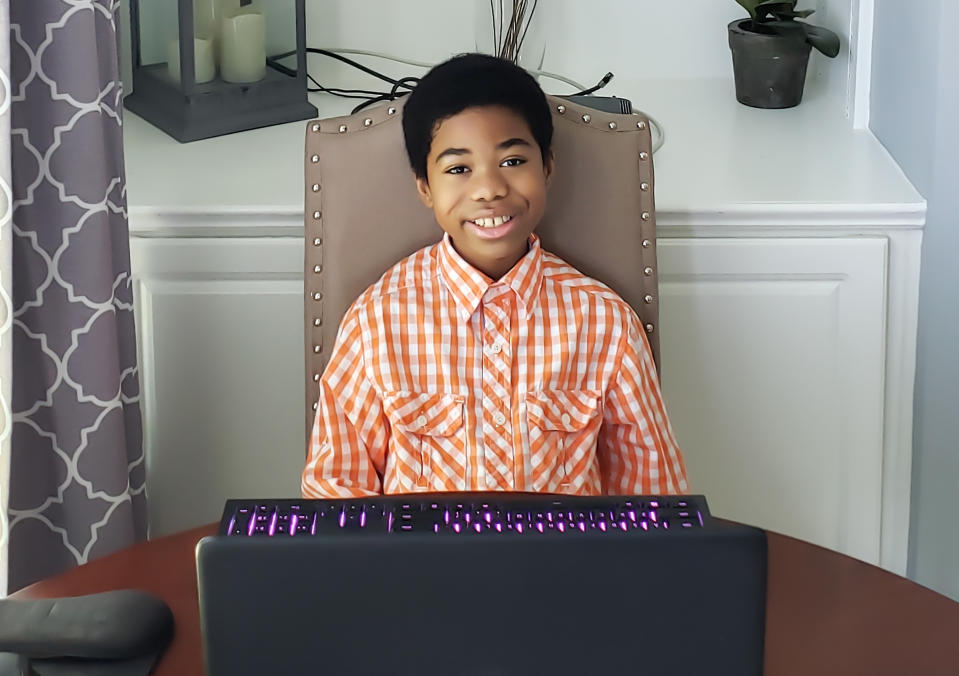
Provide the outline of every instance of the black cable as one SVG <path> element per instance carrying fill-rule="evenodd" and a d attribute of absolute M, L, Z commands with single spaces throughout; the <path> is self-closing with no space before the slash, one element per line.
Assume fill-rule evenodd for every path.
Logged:
<path fill-rule="evenodd" d="M 365 99 L 383 96 L 385 92 L 360 89 L 350 89 L 335 87 L 326 87 L 319 82 L 307 71 L 306 76 L 316 87 L 308 87 L 307 91 L 311 93 L 322 92 L 330 93 L 332 95 L 344 98 Z M 295 51 L 284 53 L 267 59 L 268 65 L 276 70 L 285 74 L 291 77 L 296 77 L 296 70 L 279 63 L 279 59 L 287 58 L 295 54 Z"/>
<path fill-rule="evenodd" d="M 573 96 L 579 96 L 591 94 L 607 85 L 614 76 L 612 72 L 608 72 L 596 85 L 573 94 Z"/>
<path fill-rule="evenodd" d="M 314 93 L 317 92 L 325 92 L 337 96 L 348 98 L 366 98 L 380 96 L 385 92 L 357 89 L 348 89 L 336 87 L 326 87 L 321 84 L 311 75 L 307 72 L 307 77 L 316 87 L 308 87 L 308 92 Z"/>
<path fill-rule="evenodd" d="M 412 91 L 420 79 L 416 77 L 404 77 L 397 80 L 385 75 L 354 60 L 328 50 L 317 48 L 306 48 L 306 53 L 323 55 L 340 61 L 392 85 L 390 92 L 380 92 L 369 90 L 337 88 L 327 88 L 322 85 L 307 72 L 307 78 L 317 86 L 307 90 L 313 92 L 322 91 L 341 98 L 367 99 L 352 110 L 353 114 L 375 103 L 396 99 L 400 95 L 404 95 L 409 92 L 399 92 L 400 87 Z M 591 94 L 606 86 L 614 77 L 613 72 L 607 72 L 596 85 L 575 93 L 573 96 L 582 96 Z M 296 49 L 273 57 L 268 60 L 271 66 L 294 77 L 297 72 L 275 61 L 296 54 Z"/>
<path fill-rule="evenodd" d="M 368 100 L 356 106 L 351 112 L 352 115 L 367 107 L 376 103 L 395 100 L 400 97 L 408 95 L 411 92 L 399 92 L 395 95 L 391 94 L 385 94 Z"/>
<path fill-rule="evenodd" d="M 331 51 L 317 48 L 306 48 L 307 53 L 320 54 L 339 60 L 373 76 L 390 83 L 396 85 L 399 81 L 382 74 L 355 61 Z"/>
<path fill-rule="evenodd" d="M 320 91 L 344 98 L 367 99 L 353 110 L 353 114 L 374 103 L 389 100 L 395 100 L 399 88 L 404 87 L 411 91 L 410 82 L 418 82 L 420 78 L 410 77 L 405 77 L 398 80 L 391 78 L 348 58 L 342 56 L 331 51 L 317 48 L 306 48 L 307 53 L 324 55 L 341 61 L 373 76 L 392 84 L 390 93 L 367 90 L 353 90 L 341 88 L 326 88 L 307 72 L 307 78 L 317 86 L 313 88 L 308 88 L 308 91 L 315 92 Z M 271 57 L 269 65 L 294 77 L 297 71 L 277 63 L 278 60 L 294 55 L 297 51 L 293 50 Z"/>

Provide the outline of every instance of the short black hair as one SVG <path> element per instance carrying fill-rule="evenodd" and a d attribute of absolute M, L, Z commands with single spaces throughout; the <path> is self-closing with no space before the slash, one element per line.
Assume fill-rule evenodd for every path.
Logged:
<path fill-rule="evenodd" d="M 524 119 L 540 149 L 545 164 L 550 154 L 553 131 L 552 118 L 546 96 L 534 78 L 524 69 L 505 59 L 478 53 L 469 53 L 456 56 L 432 68 L 419 82 L 405 103 L 402 122 L 406 148 L 411 166 L 417 178 L 427 178 L 427 159 L 438 124 L 468 108 L 497 105 L 509 108 Z"/>

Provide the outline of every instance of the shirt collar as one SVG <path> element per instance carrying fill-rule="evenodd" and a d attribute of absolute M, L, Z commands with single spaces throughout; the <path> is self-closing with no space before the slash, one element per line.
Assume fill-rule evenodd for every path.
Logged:
<path fill-rule="evenodd" d="M 445 234 L 439 248 L 438 258 L 441 275 L 464 319 L 468 319 L 475 311 L 486 294 L 493 287 L 508 287 L 514 291 L 520 301 L 521 307 L 528 311 L 537 296 L 542 279 L 543 255 L 539 238 L 534 234 L 530 234 L 528 251 L 507 274 L 495 282 L 464 260 L 454 248 L 449 234 Z"/>

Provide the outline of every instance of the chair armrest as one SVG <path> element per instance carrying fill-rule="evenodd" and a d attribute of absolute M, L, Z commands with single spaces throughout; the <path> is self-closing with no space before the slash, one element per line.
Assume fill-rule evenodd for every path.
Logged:
<path fill-rule="evenodd" d="M 172 637 L 173 615 L 166 603 L 154 596 L 137 590 L 118 590 L 103 593 L 66 598 L 20 600 L 8 599 L 0 600 L 0 652 L 15 653 L 31 659 L 68 657 L 72 658 L 124 660 L 162 651 Z"/>

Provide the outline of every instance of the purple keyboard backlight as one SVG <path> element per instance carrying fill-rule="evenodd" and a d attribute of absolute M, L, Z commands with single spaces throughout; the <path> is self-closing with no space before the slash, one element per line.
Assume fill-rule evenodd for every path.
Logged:
<path fill-rule="evenodd" d="M 501 498 L 493 494 L 457 494 L 448 499 L 437 499 L 436 495 L 419 498 L 411 496 L 347 500 L 276 500 L 250 501 L 232 500 L 227 503 L 220 529 L 221 535 L 278 538 L 343 535 L 424 533 L 436 536 L 506 536 L 543 537 L 552 535 L 577 536 L 586 533 L 609 537 L 620 537 L 624 534 L 664 533 L 703 528 L 709 513 L 702 496 L 650 497 L 573 497 L 549 495 L 506 494 Z"/>

